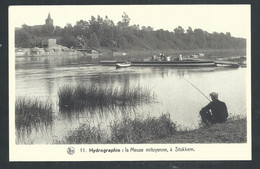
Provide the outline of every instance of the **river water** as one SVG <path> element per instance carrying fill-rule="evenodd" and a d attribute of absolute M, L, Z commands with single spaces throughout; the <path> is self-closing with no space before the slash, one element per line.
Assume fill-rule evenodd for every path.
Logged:
<path fill-rule="evenodd" d="M 246 115 L 246 96 L 247 88 L 246 84 L 247 68 L 230 69 L 221 67 L 207 68 L 183 68 L 161 67 L 132 67 L 121 69 L 117 69 L 113 66 L 103 66 L 93 63 L 88 57 L 66 56 L 62 57 L 45 57 L 23 58 L 16 58 L 15 65 L 15 93 L 16 97 L 36 98 L 43 101 L 50 100 L 53 102 L 53 122 L 51 126 L 45 128 L 40 131 L 34 131 L 22 138 L 16 139 L 16 143 L 21 144 L 51 144 L 56 141 L 61 140 L 72 130 L 76 128 L 81 124 L 87 122 L 94 126 L 98 125 L 107 129 L 111 122 L 115 121 L 120 121 L 124 116 L 144 118 L 148 116 L 153 116 L 158 117 L 163 114 L 168 113 L 172 121 L 177 124 L 179 130 L 194 129 L 199 127 L 200 118 L 199 113 L 200 109 L 210 102 L 190 84 L 186 80 L 192 83 L 204 93 L 207 95 L 213 91 L 219 92 L 219 99 L 226 102 L 230 115 Z M 139 86 L 150 89 L 154 96 L 156 96 L 156 101 L 152 103 L 139 105 L 133 108 L 106 110 L 91 111 L 86 110 L 71 116 L 67 116 L 63 113 L 59 111 L 58 100 L 58 89 L 66 84 L 75 85 L 80 83 L 89 86 L 94 84 L 101 87 L 110 86 L 122 88 L 123 87 Z"/>

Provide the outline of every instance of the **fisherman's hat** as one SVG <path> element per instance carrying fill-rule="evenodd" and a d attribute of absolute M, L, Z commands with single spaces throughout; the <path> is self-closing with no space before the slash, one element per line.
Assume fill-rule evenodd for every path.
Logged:
<path fill-rule="evenodd" d="M 217 92 L 213 92 L 209 94 L 211 95 L 210 96 L 217 99 L 218 97 L 218 93 Z"/>

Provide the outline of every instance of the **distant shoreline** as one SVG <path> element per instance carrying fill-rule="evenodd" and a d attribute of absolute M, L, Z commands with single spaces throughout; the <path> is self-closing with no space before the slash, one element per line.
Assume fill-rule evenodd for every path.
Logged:
<path fill-rule="evenodd" d="M 213 57 L 214 53 L 220 53 L 232 55 L 246 56 L 246 49 L 204 49 L 184 50 L 167 49 L 157 50 L 146 50 L 148 49 L 140 50 L 134 49 L 128 50 L 130 49 L 125 50 L 117 49 L 116 56 L 114 57 L 128 57 L 143 56 L 147 56 L 147 55 L 151 56 L 161 53 L 159 52 L 163 52 L 167 55 L 177 55 L 181 54 L 184 55 L 188 55 L 200 53 L 204 53 L 206 57 L 210 56 Z M 83 53 L 76 51 L 67 51 L 63 52 L 56 52 L 48 54 L 28 55 L 22 55 L 25 57 L 28 56 L 50 56 L 59 54 L 59 55 L 72 53 L 73 54 L 80 54 L 84 55 Z M 101 51 L 103 55 L 113 55 L 113 51 L 111 49 L 105 48 L 100 48 L 99 50 Z M 18 57 L 23 56 L 21 55 L 16 55 L 16 57 Z M 27 48 L 18 48 L 21 49 L 29 49 Z M 88 54 L 90 55 L 94 55 L 94 53 L 92 54 Z"/>

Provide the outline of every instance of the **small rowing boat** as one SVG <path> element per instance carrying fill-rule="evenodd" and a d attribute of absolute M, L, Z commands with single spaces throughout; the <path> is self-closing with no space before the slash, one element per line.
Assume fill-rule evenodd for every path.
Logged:
<path fill-rule="evenodd" d="M 239 64 L 230 62 L 225 62 L 215 61 L 215 64 L 219 67 L 226 67 L 235 68 L 239 68 L 240 67 Z"/>
<path fill-rule="evenodd" d="M 130 67 L 131 66 L 131 62 L 126 62 L 124 63 L 116 63 L 116 68 L 123 68 Z"/>

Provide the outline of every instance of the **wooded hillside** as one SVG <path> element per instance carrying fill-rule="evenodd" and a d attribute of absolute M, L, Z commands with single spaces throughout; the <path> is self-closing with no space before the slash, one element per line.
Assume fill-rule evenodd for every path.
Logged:
<path fill-rule="evenodd" d="M 51 38 L 56 38 L 59 44 L 69 47 L 78 48 L 80 43 L 84 46 L 103 47 L 116 51 L 116 50 L 133 49 L 174 49 L 182 50 L 203 49 L 242 49 L 246 48 L 246 39 L 232 37 L 230 33 L 216 33 L 218 32 L 209 33 L 201 29 L 193 29 L 190 27 L 186 30 L 179 26 L 171 31 L 161 29 L 159 30 L 155 30 L 151 27 L 140 27 L 138 24 L 130 25 L 130 17 L 125 13 L 123 13 L 121 21 L 116 24 L 106 16 L 105 18 L 98 16 L 97 17 L 91 16 L 91 19 L 87 21 L 83 20 L 78 21 L 74 26 L 68 24 L 63 28 L 57 26 L 51 28 L 43 27 L 36 30 L 29 27 L 31 26 L 23 25 L 20 30 L 16 30 L 15 37 L 15 47 L 32 47 L 36 46 L 36 39 L 40 39 L 47 36 Z"/>

